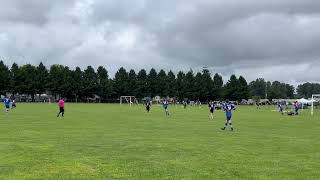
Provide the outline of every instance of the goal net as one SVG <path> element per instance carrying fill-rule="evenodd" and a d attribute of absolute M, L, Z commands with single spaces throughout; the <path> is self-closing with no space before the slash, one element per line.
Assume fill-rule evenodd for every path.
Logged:
<path fill-rule="evenodd" d="M 314 115 L 316 109 L 320 108 L 320 94 L 314 94 L 312 95 L 311 104 L 311 115 Z"/>
<path fill-rule="evenodd" d="M 135 96 L 121 96 L 120 99 L 120 104 L 129 104 L 131 106 L 133 104 L 138 104 L 138 101 Z"/>

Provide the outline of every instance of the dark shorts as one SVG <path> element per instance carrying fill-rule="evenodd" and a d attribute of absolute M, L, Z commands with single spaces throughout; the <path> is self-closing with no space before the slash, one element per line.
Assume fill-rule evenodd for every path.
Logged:
<path fill-rule="evenodd" d="M 149 111 L 150 111 L 150 106 L 146 106 L 146 110 Z"/>
<path fill-rule="evenodd" d="M 16 104 L 12 104 L 12 107 L 16 107 Z"/>
<path fill-rule="evenodd" d="M 6 105 L 6 109 L 9 109 L 10 107 L 10 105 Z"/>
<path fill-rule="evenodd" d="M 231 120 L 232 116 L 226 116 L 226 120 L 229 121 Z"/>
<path fill-rule="evenodd" d="M 60 107 L 60 112 L 64 112 L 64 107 Z"/>
<path fill-rule="evenodd" d="M 210 113 L 213 113 L 215 111 L 212 109 L 210 109 Z"/>

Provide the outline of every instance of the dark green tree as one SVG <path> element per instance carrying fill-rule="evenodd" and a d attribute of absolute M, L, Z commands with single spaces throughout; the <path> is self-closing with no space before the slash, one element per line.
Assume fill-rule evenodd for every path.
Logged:
<path fill-rule="evenodd" d="M 194 78 L 194 74 L 191 68 L 186 74 L 184 80 L 183 89 L 184 87 L 185 92 L 185 96 L 188 98 L 194 99 L 195 97 L 195 91 Z"/>
<path fill-rule="evenodd" d="M 283 99 L 288 98 L 287 95 L 286 85 L 283 83 L 278 82 L 280 81 L 274 81 L 271 85 L 270 89 L 269 98 L 274 99 Z"/>
<path fill-rule="evenodd" d="M 84 70 L 83 75 L 83 93 L 86 98 L 93 97 L 97 91 L 98 87 L 98 80 L 97 75 L 93 67 L 89 66 Z"/>
<path fill-rule="evenodd" d="M 75 102 L 78 102 L 79 98 L 84 94 L 83 91 L 84 87 L 83 86 L 83 73 L 80 67 L 76 67 L 74 71 L 71 72 L 72 80 L 72 87 L 74 88 L 73 91 L 73 95 L 75 99 Z"/>
<path fill-rule="evenodd" d="M 122 67 L 116 72 L 115 77 L 113 83 L 114 88 L 114 92 L 117 98 L 118 97 L 128 95 L 129 92 L 128 91 L 129 84 L 128 81 L 128 74 L 125 68 Z"/>
<path fill-rule="evenodd" d="M 7 92 L 10 91 L 9 81 L 10 79 L 10 72 L 8 68 L 3 62 L 4 61 L 0 61 L 0 95 L 6 95 Z"/>
<path fill-rule="evenodd" d="M 269 101 L 273 100 L 272 99 L 270 95 L 271 91 L 271 87 L 272 83 L 269 81 L 267 81 L 266 86 L 266 96 Z"/>
<path fill-rule="evenodd" d="M 223 98 L 223 81 L 222 76 L 221 76 L 217 73 L 216 73 L 213 78 L 213 89 L 212 93 L 214 101 L 215 100 L 222 100 Z"/>
<path fill-rule="evenodd" d="M 33 102 L 35 99 L 35 95 L 37 91 L 37 68 L 34 66 L 30 64 L 26 64 L 20 68 L 21 75 L 21 79 L 20 79 L 22 84 L 21 89 L 21 93 L 30 95 Z"/>
<path fill-rule="evenodd" d="M 302 84 L 298 85 L 297 90 L 297 94 L 300 98 L 302 97 L 307 98 L 311 98 L 313 94 L 320 94 L 320 84 L 318 83 L 310 83 L 309 82 Z"/>
<path fill-rule="evenodd" d="M 146 69 L 141 69 L 143 70 L 140 70 L 137 76 L 137 97 L 142 98 L 148 96 L 149 89 L 148 84 L 147 78 L 147 74 L 145 70 Z"/>
<path fill-rule="evenodd" d="M 214 88 L 214 83 L 212 77 L 211 79 L 211 74 L 208 69 L 204 69 L 202 72 L 201 83 L 200 88 L 201 86 L 200 93 L 201 93 L 200 100 L 203 101 L 208 101 L 213 98 L 213 94 L 212 91 Z"/>
<path fill-rule="evenodd" d="M 128 94 L 133 96 L 137 96 L 138 95 L 137 80 L 137 76 L 134 70 L 132 69 L 131 69 L 128 74 L 128 86 L 129 84 L 128 90 Z"/>
<path fill-rule="evenodd" d="M 253 96 L 257 96 L 261 98 L 265 98 L 266 96 L 266 94 L 267 84 L 263 78 L 259 78 L 254 81 L 250 82 L 249 87 L 251 97 Z"/>
<path fill-rule="evenodd" d="M 157 81 L 158 79 L 157 87 L 159 94 L 162 97 L 167 97 L 169 93 L 169 86 L 167 78 L 167 76 L 166 72 L 162 69 L 161 69 L 158 74 Z"/>
<path fill-rule="evenodd" d="M 235 75 L 231 75 L 230 79 L 226 84 L 224 90 L 225 88 L 225 98 L 233 101 L 238 100 L 240 100 L 240 95 L 238 91 L 239 82 L 238 81 L 237 77 Z"/>
<path fill-rule="evenodd" d="M 238 80 L 238 85 L 239 83 L 238 90 L 239 95 L 238 100 L 244 100 L 242 99 L 248 100 L 249 98 L 249 88 L 247 82 L 243 76 L 240 76 Z"/>
<path fill-rule="evenodd" d="M 286 90 L 286 94 L 287 98 L 292 99 L 296 98 L 295 97 L 295 93 L 294 95 L 295 90 L 294 86 L 289 84 L 285 84 Z"/>
<path fill-rule="evenodd" d="M 13 63 L 10 70 L 10 91 L 13 95 L 14 97 L 15 95 L 15 94 L 19 93 L 21 82 L 19 78 L 20 74 L 19 67 L 16 63 Z"/>
<path fill-rule="evenodd" d="M 74 97 L 75 92 L 74 94 L 73 79 L 74 81 L 72 74 L 73 74 L 69 67 L 67 66 L 66 66 L 61 70 L 63 70 L 61 75 L 63 78 L 60 88 L 60 95 L 65 98 L 72 100 Z"/>
<path fill-rule="evenodd" d="M 149 93 L 148 91 L 149 96 L 154 97 L 158 95 L 159 95 L 159 91 L 157 83 L 158 83 L 157 73 L 155 69 L 152 68 L 149 73 L 148 75 L 148 79 Z"/>
<path fill-rule="evenodd" d="M 175 74 L 171 71 L 169 71 L 167 76 L 168 86 L 168 95 L 171 97 L 176 97 L 177 95 L 177 90 L 176 79 Z"/>
<path fill-rule="evenodd" d="M 65 81 L 64 73 L 65 71 L 64 66 L 60 65 L 52 65 L 50 68 L 49 75 L 48 80 L 49 78 L 48 87 L 48 88 L 51 93 L 51 94 L 55 96 L 55 99 L 57 99 L 57 95 L 61 95 L 60 96 L 63 94 L 63 90 L 61 86 Z"/>
<path fill-rule="evenodd" d="M 185 79 L 185 75 L 184 72 L 180 71 L 179 71 L 177 75 L 176 84 L 177 94 L 179 99 L 182 100 L 187 97 L 186 96 L 186 94 L 185 96 L 186 90 L 184 86 Z"/>
<path fill-rule="evenodd" d="M 111 87 L 110 85 L 108 72 L 103 66 L 99 66 L 97 70 L 97 92 L 96 94 L 100 96 L 100 101 L 101 99 L 105 99 L 111 95 Z"/>
<path fill-rule="evenodd" d="M 43 65 L 42 61 L 37 67 L 36 72 L 36 91 L 39 95 L 45 93 L 47 89 L 48 83 L 48 78 L 49 74 L 47 68 Z"/>
<path fill-rule="evenodd" d="M 194 80 L 194 88 L 193 86 L 194 91 L 192 96 L 195 97 L 196 100 L 203 100 L 205 96 L 204 92 L 204 88 L 207 86 L 204 84 L 203 75 L 199 72 L 195 75 Z"/>

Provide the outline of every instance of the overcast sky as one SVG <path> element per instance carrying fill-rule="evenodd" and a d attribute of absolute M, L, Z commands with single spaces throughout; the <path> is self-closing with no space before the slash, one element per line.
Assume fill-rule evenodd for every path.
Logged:
<path fill-rule="evenodd" d="M 137 69 L 154 67 L 158 69 L 187 70 L 191 68 L 198 72 L 204 66 L 209 67 L 212 73 L 218 72 L 227 78 L 230 74 L 243 75 L 249 81 L 259 77 L 263 77 L 268 80 L 278 80 L 290 83 L 296 83 L 308 81 L 320 83 L 320 0 L 163 0 L 159 1 L 151 0 L 5 0 L 0 2 L 0 57 L 8 66 L 13 62 L 20 64 L 30 63 L 37 64 L 42 60 L 46 65 L 57 64 L 85 67 L 90 64 L 96 67 L 103 64 L 112 75 L 120 66 Z"/>

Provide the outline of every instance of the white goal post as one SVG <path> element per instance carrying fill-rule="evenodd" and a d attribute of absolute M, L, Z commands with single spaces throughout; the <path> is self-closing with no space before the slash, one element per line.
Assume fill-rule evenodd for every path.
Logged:
<path fill-rule="evenodd" d="M 120 104 L 126 103 L 130 105 L 130 107 L 133 103 L 138 104 L 138 101 L 135 96 L 121 96 L 120 99 Z"/>
<path fill-rule="evenodd" d="M 315 114 L 314 113 L 314 104 L 315 102 L 319 102 L 320 98 L 320 94 L 314 94 L 312 95 L 311 104 L 311 115 Z"/>

